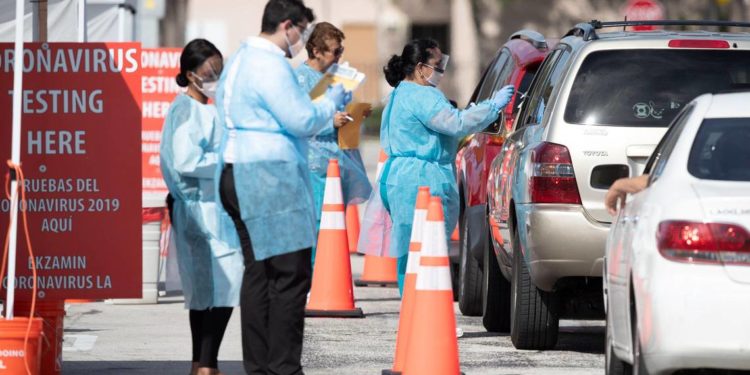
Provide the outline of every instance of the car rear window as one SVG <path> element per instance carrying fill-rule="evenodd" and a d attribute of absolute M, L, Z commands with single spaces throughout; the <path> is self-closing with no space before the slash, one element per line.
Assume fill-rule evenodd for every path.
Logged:
<path fill-rule="evenodd" d="M 644 127 L 666 127 L 686 104 L 703 93 L 715 93 L 727 90 L 748 88 L 750 81 L 750 51 L 728 50 L 706 50 L 664 49 L 632 50 L 611 50 L 594 52 L 587 56 L 578 72 L 571 90 L 565 112 L 565 121 L 574 124 Z"/>
<path fill-rule="evenodd" d="M 750 181 L 750 118 L 725 118 L 721 119 L 705 119 L 695 138 L 688 161 L 688 170 L 690 174 L 700 179 L 732 181 Z"/>

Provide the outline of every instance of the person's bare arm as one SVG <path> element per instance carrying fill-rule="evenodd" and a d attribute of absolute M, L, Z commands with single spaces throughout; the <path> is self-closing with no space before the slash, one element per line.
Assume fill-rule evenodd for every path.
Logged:
<path fill-rule="evenodd" d="M 618 203 L 620 208 L 624 207 L 627 194 L 631 194 L 639 192 L 647 187 L 649 175 L 647 174 L 635 177 L 618 179 L 609 189 L 605 198 L 605 206 L 610 214 L 613 216 L 617 215 Z"/>

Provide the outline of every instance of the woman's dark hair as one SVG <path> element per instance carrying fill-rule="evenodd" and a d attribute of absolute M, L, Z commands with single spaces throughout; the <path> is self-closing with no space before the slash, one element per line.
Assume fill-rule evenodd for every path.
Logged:
<path fill-rule="evenodd" d="M 214 56 L 218 56 L 222 58 L 221 52 L 210 42 L 204 39 L 194 39 L 185 46 L 180 57 L 180 72 L 176 77 L 177 84 L 181 87 L 186 87 L 190 84 L 187 75 L 187 71 L 193 71 L 200 67 L 206 60 Z"/>
<path fill-rule="evenodd" d="M 430 50 L 440 47 L 434 39 L 416 39 L 406 44 L 400 56 L 396 55 L 392 56 L 387 65 L 383 70 L 387 81 L 393 87 L 395 87 L 408 76 L 414 73 L 416 68 L 419 63 L 426 63 L 433 55 Z"/>

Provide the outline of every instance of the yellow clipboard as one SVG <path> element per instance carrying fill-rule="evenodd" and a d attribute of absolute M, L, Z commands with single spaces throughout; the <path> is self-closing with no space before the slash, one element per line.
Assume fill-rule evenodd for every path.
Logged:
<path fill-rule="evenodd" d="M 310 92 L 309 95 L 314 102 L 321 99 L 321 97 L 325 94 L 328 87 L 337 84 L 342 84 L 347 91 L 353 91 L 358 88 L 365 78 L 364 74 L 347 65 L 341 65 L 335 64 L 328 70 L 316 85 Z"/>
<path fill-rule="evenodd" d="M 371 110 L 372 106 L 368 103 L 351 103 L 346 107 L 346 111 L 354 120 L 350 122 L 338 129 L 338 142 L 339 146 L 342 150 L 349 149 L 356 149 L 359 147 L 360 139 L 360 133 L 361 126 L 365 117 L 365 113 Z"/>

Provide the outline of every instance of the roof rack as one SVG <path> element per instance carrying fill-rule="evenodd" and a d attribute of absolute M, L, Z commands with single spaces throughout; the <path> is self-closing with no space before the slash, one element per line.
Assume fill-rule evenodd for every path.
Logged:
<path fill-rule="evenodd" d="M 582 37 L 585 41 L 598 39 L 596 30 L 604 28 L 617 27 L 640 26 L 706 26 L 729 27 L 743 27 L 750 28 L 750 22 L 725 21 L 711 20 L 664 20 L 642 21 L 617 21 L 605 22 L 593 20 L 587 23 L 580 23 L 574 26 L 565 36 L 577 36 Z"/>
<path fill-rule="evenodd" d="M 530 43 L 533 46 L 538 49 L 544 49 L 548 48 L 548 46 L 544 36 L 540 33 L 536 31 L 527 29 L 522 29 L 512 34 L 509 38 L 509 40 L 520 39 Z"/>

